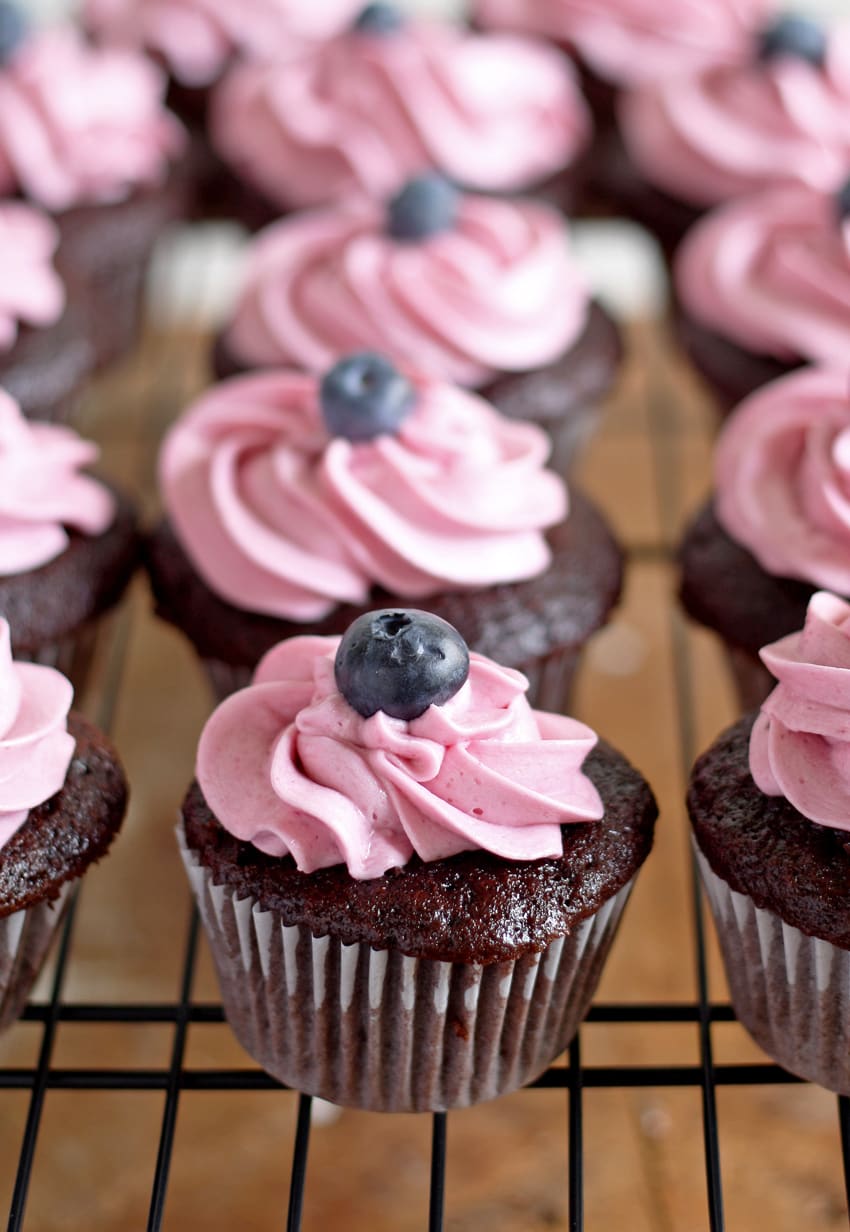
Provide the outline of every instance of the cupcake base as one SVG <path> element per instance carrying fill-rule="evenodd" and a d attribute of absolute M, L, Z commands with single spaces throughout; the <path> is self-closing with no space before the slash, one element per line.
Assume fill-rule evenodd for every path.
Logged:
<path fill-rule="evenodd" d="M 162 523 L 146 543 L 146 557 L 159 616 L 182 629 L 210 670 L 219 698 L 232 686 L 245 684 L 260 658 L 278 642 L 298 634 L 341 635 L 355 618 L 374 607 L 426 607 L 456 627 L 473 650 L 526 673 L 540 691 L 531 695 L 532 703 L 558 712 L 568 702 L 567 692 L 558 696 L 559 688 L 568 689 L 581 650 L 588 637 L 605 623 L 619 597 L 622 579 L 622 554 L 603 518 L 590 501 L 572 489 L 570 517 L 547 535 L 554 555 L 548 570 L 536 579 L 469 592 L 447 593 L 414 600 L 375 589 L 367 606 L 341 605 L 322 621 L 304 625 L 241 611 L 215 595 L 197 574 L 168 523 Z"/>
<path fill-rule="evenodd" d="M 799 364 L 786 364 L 772 358 L 749 352 L 701 325 L 679 307 L 674 309 L 674 325 L 677 336 L 690 361 L 710 388 L 719 418 L 724 419 L 748 396 L 762 386 L 790 373 Z"/>
<path fill-rule="evenodd" d="M 35 904 L 0 920 L 0 1032 L 19 1018 L 25 1007 L 31 990 L 39 974 L 62 922 L 73 891 L 74 882 L 61 887 L 55 900 Z"/>
<path fill-rule="evenodd" d="M 757 907 L 752 898 L 735 891 L 713 871 L 704 856 L 697 850 L 699 868 L 718 933 L 733 1004 L 738 1019 L 764 1051 L 789 1072 L 840 1094 L 850 1095 L 850 952 L 811 936 L 785 923 L 776 913 Z"/>
<path fill-rule="evenodd" d="M 382 1111 L 431 1111 L 464 1106 L 508 1092 L 534 1079 L 565 1048 L 586 1012 L 636 874 L 650 849 L 656 809 L 650 792 L 638 774 L 614 750 L 601 745 L 585 764 L 605 803 L 605 821 L 564 827 L 564 856 L 554 860 L 513 863 L 477 850 L 425 865 L 416 859 L 374 881 L 355 881 L 341 865 L 304 876 L 290 860 L 273 859 L 226 833 L 211 813 L 196 783 L 186 798 L 178 838 L 218 971 L 226 1015 L 243 1045 L 271 1074 L 286 1084 L 336 1103 Z"/>
<path fill-rule="evenodd" d="M 55 422 L 68 422 L 77 406 L 93 365 L 92 348 L 79 313 L 69 308 L 58 323 L 48 329 L 22 328 L 14 346 L 0 357 L 0 386 L 19 403 L 25 416 L 30 419 Z"/>

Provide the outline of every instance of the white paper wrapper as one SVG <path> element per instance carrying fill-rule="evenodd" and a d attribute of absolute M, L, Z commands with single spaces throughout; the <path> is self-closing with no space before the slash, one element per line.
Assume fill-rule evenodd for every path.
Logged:
<path fill-rule="evenodd" d="M 554 941 L 544 952 L 489 966 L 421 960 L 361 945 L 344 945 L 329 937 L 316 938 L 304 927 L 283 925 L 276 913 L 260 910 L 251 898 L 239 900 L 230 888 L 213 885 L 212 877 L 186 845 L 181 826 L 177 838 L 216 964 L 226 1016 L 243 1046 L 270 1074 L 294 1089 L 343 1105 L 381 1111 L 434 1111 L 467 1106 L 507 1093 L 533 1080 L 564 1050 L 585 1016 L 632 885 L 628 884 L 571 935 Z"/>
<path fill-rule="evenodd" d="M 808 936 L 784 922 L 776 913 L 757 907 L 751 898 L 732 889 L 711 867 L 697 847 L 698 864 L 718 932 L 733 1004 L 738 1018 L 761 1047 L 787 1070 L 838 1093 L 850 1095 L 850 953 L 823 940 Z"/>
<path fill-rule="evenodd" d="M 30 991 L 40 971 L 63 916 L 75 882 L 68 882 L 63 886 L 57 899 L 50 902 L 39 903 L 0 919 L 0 1029 L 6 1028 L 19 1017 L 26 1003 Z"/>

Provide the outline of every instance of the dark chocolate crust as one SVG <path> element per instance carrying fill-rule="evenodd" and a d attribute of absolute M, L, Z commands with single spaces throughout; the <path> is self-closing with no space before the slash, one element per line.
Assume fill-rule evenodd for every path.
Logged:
<path fill-rule="evenodd" d="M 275 859 L 232 837 L 214 818 L 197 783 L 191 787 L 182 808 L 186 841 L 218 883 L 234 887 L 239 895 L 255 897 L 261 907 L 279 913 L 287 925 L 304 924 L 317 936 L 331 935 L 345 943 L 362 943 L 422 958 L 452 962 L 488 964 L 543 950 L 553 939 L 566 934 L 591 915 L 633 877 L 651 850 L 657 807 L 648 785 L 621 755 L 606 745 L 597 746 L 584 766 L 602 796 L 606 812 L 603 821 L 564 826 L 564 857 L 531 862 L 511 862 L 478 850 L 426 864 L 415 858 L 404 867 L 369 881 L 356 881 L 342 864 L 307 875 L 298 872 L 291 858 Z"/>
<path fill-rule="evenodd" d="M 679 550 L 679 563 L 681 571 L 680 598 L 689 615 L 715 631 L 728 643 L 755 655 L 764 646 L 803 627 L 809 599 L 815 590 L 811 585 L 792 579 L 774 577 L 763 569 L 749 551 L 732 540 L 718 521 L 712 504 L 708 503 L 698 514 L 687 530 Z"/>
<path fill-rule="evenodd" d="M 80 313 L 70 306 L 56 324 L 46 329 L 22 327 L 14 346 L 0 357 L 0 384 L 19 404 L 25 416 L 31 419 L 57 421 L 66 421 L 93 367 L 93 354 Z"/>
<path fill-rule="evenodd" d="M 0 578 L 0 614 L 11 623 L 13 651 L 30 652 L 61 639 L 114 605 L 122 595 L 138 564 L 139 542 L 135 509 L 126 497 L 116 492 L 117 510 L 113 524 L 103 535 L 90 537 L 70 530 L 68 547 L 58 558 L 35 570 Z"/>
<path fill-rule="evenodd" d="M 586 324 L 581 336 L 567 352 L 554 362 L 534 371 L 501 375 L 477 391 L 507 416 L 535 423 L 553 431 L 563 418 L 598 401 L 610 391 L 617 376 L 623 356 L 622 338 L 616 323 L 595 301 L 590 307 Z M 213 344 L 212 366 L 218 380 L 241 375 L 251 370 L 238 359 L 228 347 L 224 333 L 220 333 Z"/>
<path fill-rule="evenodd" d="M 809 936 L 820 938 L 845 950 L 850 948 L 850 833 L 818 825 L 803 817 L 784 797 L 770 797 L 760 793 L 749 771 L 749 739 L 755 715 L 748 715 L 726 731 L 697 762 L 692 773 L 688 797 L 688 809 L 698 845 L 715 873 L 733 888 Z"/>
<path fill-rule="evenodd" d="M 195 571 L 168 522 L 162 522 L 146 541 L 145 554 L 159 616 L 180 628 L 190 638 L 200 656 L 235 665 L 254 666 L 266 651 L 285 638 L 309 632 L 321 635 L 342 634 L 357 616 L 375 607 L 426 607 L 459 628 L 471 648 L 515 668 L 552 650 L 579 647 L 605 620 L 620 596 L 623 564 L 622 553 L 601 514 L 590 501 L 572 489 L 570 517 L 547 535 L 553 550 L 553 561 L 544 575 L 524 582 L 461 593 L 443 594 L 416 601 L 375 589 L 367 606 L 340 605 L 324 620 L 304 625 L 239 610 L 214 594 Z"/>
<path fill-rule="evenodd" d="M 803 362 L 785 364 L 771 357 L 752 353 L 701 325 L 676 305 L 673 316 L 675 332 L 690 361 L 711 388 L 721 415 L 725 417 L 745 398 L 762 386 L 787 374 Z"/>
<path fill-rule="evenodd" d="M 55 900 L 63 884 L 80 876 L 105 854 L 120 828 L 126 808 L 128 789 L 123 769 L 113 748 L 102 734 L 79 714 L 72 712 L 69 718 L 69 730 L 76 740 L 76 750 L 63 788 L 57 795 L 31 811 L 26 821 L 0 851 L 0 918 L 35 904 Z"/>

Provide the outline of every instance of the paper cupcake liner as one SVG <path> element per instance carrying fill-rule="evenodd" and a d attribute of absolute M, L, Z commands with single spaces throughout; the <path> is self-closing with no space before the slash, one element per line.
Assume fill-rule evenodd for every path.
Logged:
<path fill-rule="evenodd" d="M 42 902 L 0 919 L 0 1031 L 10 1025 L 20 1017 L 62 919 L 76 881 L 62 885 L 58 898 L 52 901 Z"/>
<path fill-rule="evenodd" d="M 217 885 L 187 845 L 180 827 L 178 839 L 218 973 L 225 1013 L 239 1041 L 267 1072 L 291 1088 L 343 1105 L 379 1111 L 434 1111 L 471 1105 L 517 1089 L 536 1078 L 565 1049 L 586 1013 L 631 888 L 630 882 L 571 934 L 556 940 L 543 952 L 488 966 L 419 959 L 361 944 L 345 945 L 329 936 L 314 937 L 305 926 L 285 926 L 277 913 L 261 910 L 252 898 L 239 899 L 231 888 Z"/>
<path fill-rule="evenodd" d="M 15 661 L 34 663 L 59 670 L 72 682 L 77 700 L 83 696 L 90 673 L 96 648 L 99 625 L 98 621 L 92 621 L 66 637 L 29 650 L 14 649 Z"/>
<path fill-rule="evenodd" d="M 790 1072 L 840 1094 L 850 1094 L 850 953 L 824 940 L 807 936 L 767 909 L 757 907 L 751 898 L 732 889 L 711 867 L 697 847 L 697 860 L 718 933 L 733 1004 L 737 1017 L 764 1051 Z"/>
<path fill-rule="evenodd" d="M 572 409 L 553 432 L 552 426 L 540 421 L 539 426 L 547 430 L 552 441 L 552 452 L 547 466 L 562 476 L 569 476 L 580 458 L 586 446 L 599 427 L 602 417 L 602 409 L 598 404 Z"/>
<path fill-rule="evenodd" d="M 559 713 L 568 709 L 575 675 L 579 663 L 582 647 L 571 647 L 564 650 L 558 650 L 516 666 L 529 680 L 528 700 L 533 707 Z M 242 665 L 233 665 L 214 659 L 204 658 L 203 662 L 216 702 L 220 703 L 233 693 L 250 685 L 255 668 Z"/>
<path fill-rule="evenodd" d="M 758 657 L 739 647 L 726 645 L 727 662 L 733 678 L 741 712 L 746 713 L 758 709 L 778 683 Z"/>

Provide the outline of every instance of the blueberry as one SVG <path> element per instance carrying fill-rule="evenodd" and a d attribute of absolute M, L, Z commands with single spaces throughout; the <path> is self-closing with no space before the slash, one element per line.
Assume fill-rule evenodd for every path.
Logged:
<path fill-rule="evenodd" d="M 842 223 L 846 221 L 850 220 L 850 180 L 847 180 L 844 184 L 838 191 L 835 196 L 836 206 L 839 218 Z"/>
<path fill-rule="evenodd" d="M 761 34 L 759 55 L 762 60 L 769 60 L 782 56 L 792 56 L 808 61 L 817 67 L 822 67 L 825 61 L 827 52 L 827 37 L 825 31 L 816 21 L 800 15 L 788 14 L 779 17 Z"/>
<path fill-rule="evenodd" d="M 367 441 L 383 435 L 394 434 L 414 408 L 416 401 L 416 392 L 413 386 L 384 356 L 368 352 L 351 354 L 340 360 L 323 378 L 320 388 L 320 402 L 326 426 L 331 436 L 341 436 L 353 442 Z"/>
<path fill-rule="evenodd" d="M 348 703 L 363 717 L 370 717 L 379 711 L 406 721 L 419 717 L 432 705 L 442 705 L 457 693 L 467 679 L 469 672 L 469 652 L 464 640 L 453 626 L 435 615 L 415 609 L 402 610 L 386 609 L 364 614 L 353 622 L 340 642 L 335 661 L 336 686 Z"/>
<path fill-rule="evenodd" d="M 367 4 L 362 10 L 353 25 L 353 29 L 358 32 L 381 36 L 389 34 L 393 34 L 402 29 L 405 23 L 405 17 L 395 4 L 378 2 Z"/>
<path fill-rule="evenodd" d="M 448 180 L 436 173 L 426 173 L 409 181 L 389 203 L 386 228 L 389 235 L 399 240 L 419 240 L 451 229 L 455 224 L 459 201 L 459 192 Z"/>
<path fill-rule="evenodd" d="M 10 0 L 0 0 L 0 65 L 7 63 L 26 38 L 29 28 L 27 19 L 21 8 Z"/>

